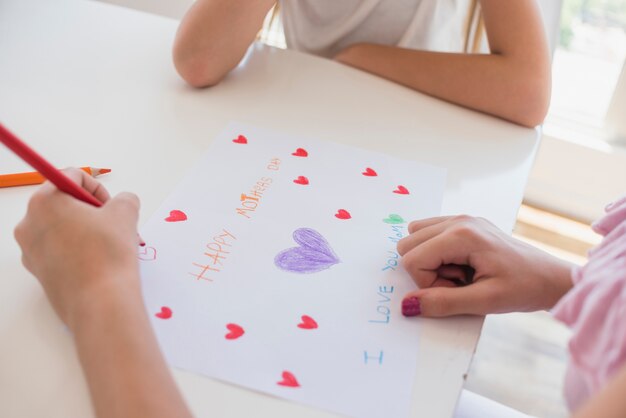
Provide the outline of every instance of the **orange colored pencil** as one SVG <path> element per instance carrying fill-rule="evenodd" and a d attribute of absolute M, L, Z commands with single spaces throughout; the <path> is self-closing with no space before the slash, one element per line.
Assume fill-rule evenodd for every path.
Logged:
<path fill-rule="evenodd" d="M 38 172 L 24 172 L 26 173 L 4 174 L 5 175 L 0 174 L 0 188 L 9 187 L 29 185 L 38 184 L 42 183 L 47 179 Z M 110 172 L 112 170 L 105 168 L 81 167 L 82 170 L 94 177 Z"/>

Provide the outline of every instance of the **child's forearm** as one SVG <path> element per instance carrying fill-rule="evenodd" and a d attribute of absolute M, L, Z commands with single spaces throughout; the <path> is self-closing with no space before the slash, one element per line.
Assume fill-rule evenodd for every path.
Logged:
<path fill-rule="evenodd" d="M 89 387 L 96 414 L 99 418 L 110 417 L 179 417 L 183 418 L 191 415 L 175 384 L 162 356 L 151 328 L 138 289 L 133 288 L 132 283 L 139 279 L 128 280 L 130 286 L 123 288 L 104 288 L 92 293 L 91 297 L 77 308 L 72 327 L 78 352 Z"/>
<path fill-rule="evenodd" d="M 176 38 L 173 53 L 175 67 L 181 76 L 190 84 L 196 87 L 206 87 L 216 84 L 231 70 L 238 64 L 261 28 L 265 17 L 277 0 L 198 0 L 190 9 L 181 22 Z"/>
<path fill-rule="evenodd" d="M 441 99 L 500 117 L 525 126 L 533 127 L 542 122 L 548 109 L 550 89 L 550 76 L 547 70 L 535 72 L 532 66 L 520 65 L 513 60 L 499 55 L 475 54 L 457 54 L 412 50 L 372 44 L 358 44 L 340 53 L 336 60 Z"/>
<path fill-rule="evenodd" d="M 519 0 L 512 2 L 497 0 L 481 0 L 482 12 L 491 54 L 473 55 L 420 51 L 369 44 L 356 45 L 339 53 L 337 60 L 433 96 L 506 119 L 522 125 L 533 127 L 542 122 L 548 109 L 551 85 L 550 56 L 539 9 L 535 0 Z"/>

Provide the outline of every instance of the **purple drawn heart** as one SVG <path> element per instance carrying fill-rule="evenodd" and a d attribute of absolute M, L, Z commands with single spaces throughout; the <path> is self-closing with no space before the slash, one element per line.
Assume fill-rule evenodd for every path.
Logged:
<path fill-rule="evenodd" d="M 314 230 L 309 228 L 300 228 L 293 232 L 293 240 L 301 246 L 287 249 L 279 253 L 274 260 L 277 267 L 284 270 L 297 273 L 312 273 L 321 271 L 327 269 L 341 261 L 338 258 L 328 243 L 321 234 Z"/>

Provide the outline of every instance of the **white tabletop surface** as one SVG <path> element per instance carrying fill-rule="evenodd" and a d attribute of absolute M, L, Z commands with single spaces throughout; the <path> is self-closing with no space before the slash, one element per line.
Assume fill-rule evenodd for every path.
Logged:
<path fill-rule="evenodd" d="M 255 45 L 240 67 L 215 88 L 200 91 L 187 87 L 172 69 L 171 48 L 178 22 L 89 0 L 0 0 L 0 120 L 58 166 L 81 165 L 110 166 L 115 171 L 101 180 L 114 193 L 124 190 L 135 191 L 142 199 L 141 219 L 146 220 L 229 121 L 235 120 L 270 129 L 358 146 L 448 168 L 448 181 L 442 210 L 446 214 L 466 213 L 486 217 L 510 233 L 538 144 L 538 131 L 520 127 L 434 99 L 326 59 Z M 92 415 L 87 389 L 68 333 L 53 312 L 36 280 L 23 269 L 11 231 L 23 215 L 32 187 L 0 189 L 0 417 L 87 417 Z M 459 317 L 450 319 L 418 319 L 423 322 L 411 415 L 430 418 L 451 417 L 480 333 L 483 318 Z M 174 369 L 174 376 L 197 417 L 269 416 L 274 417 L 330 417 L 335 415 Z M 26 166 L 0 147 L 0 174 L 26 170 Z"/>

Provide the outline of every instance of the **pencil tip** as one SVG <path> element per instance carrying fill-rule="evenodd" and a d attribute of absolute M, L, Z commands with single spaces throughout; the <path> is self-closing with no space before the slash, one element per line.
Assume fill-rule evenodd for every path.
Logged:
<path fill-rule="evenodd" d="M 103 174 L 111 172 L 111 169 L 105 168 L 101 168 L 100 170 L 100 174 Z"/>

